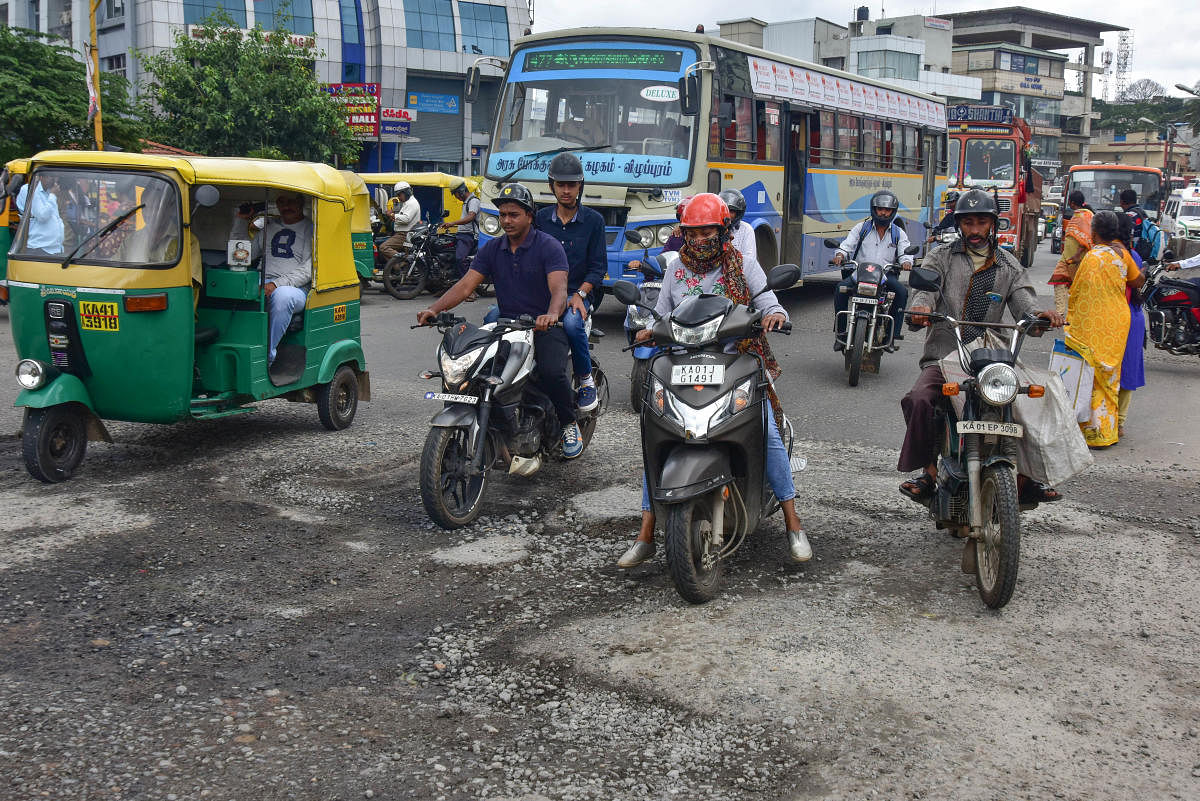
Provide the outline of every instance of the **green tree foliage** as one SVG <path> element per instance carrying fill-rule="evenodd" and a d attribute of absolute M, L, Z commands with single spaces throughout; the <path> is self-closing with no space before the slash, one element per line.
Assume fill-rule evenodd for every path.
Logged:
<path fill-rule="evenodd" d="M 1112 130 L 1118 134 L 1127 134 L 1132 132 L 1149 130 L 1150 126 L 1139 120 L 1143 117 L 1153 120 L 1161 127 L 1173 122 L 1187 120 L 1192 108 L 1193 102 L 1181 97 L 1160 96 L 1151 99 L 1134 102 L 1117 102 L 1107 103 L 1098 99 L 1093 101 L 1093 110 L 1100 113 L 1100 119 L 1092 123 L 1092 130 Z"/>
<path fill-rule="evenodd" d="M 93 127 L 87 120 L 88 98 L 85 67 L 73 50 L 60 39 L 34 31 L 0 26 L 0 163 L 53 148 L 94 148 Z M 121 76 L 103 72 L 101 76 L 101 108 L 105 143 L 130 151 L 138 148 L 141 126 L 133 114 L 128 92 L 128 82 Z"/>
<path fill-rule="evenodd" d="M 208 18 L 200 32 L 176 31 L 173 48 L 141 59 L 151 78 L 142 97 L 144 113 L 154 139 L 205 155 L 245 156 L 251 154 L 329 163 L 336 156 L 349 161 L 357 160 L 359 145 L 347 128 L 339 105 L 319 86 L 313 64 L 319 55 L 311 39 L 299 44 L 285 28 L 265 32 L 259 25 L 245 36 L 226 13 L 220 10 Z"/>

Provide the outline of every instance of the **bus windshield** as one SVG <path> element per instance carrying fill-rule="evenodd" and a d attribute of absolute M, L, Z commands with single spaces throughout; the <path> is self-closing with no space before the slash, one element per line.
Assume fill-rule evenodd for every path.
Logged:
<path fill-rule="evenodd" d="M 1069 178 L 1071 191 L 1078 190 L 1083 192 L 1086 202 L 1097 211 L 1119 207 L 1119 196 L 1123 190 L 1131 188 L 1136 191 L 1139 203 L 1143 208 L 1157 211 L 1162 183 L 1159 173 L 1135 170 L 1097 169 L 1072 170 Z"/>
<path fill-rule="evenodd" d="M 973 138 L 967 141 L 964 165 L 964 185 L 985 187 L 1010 188 L 1015 185 L 1016 166 L 1014 141 L 1010 140 Z"/>
<path fill-rule="evenodd" d="M 486 169 L 487 177 L 517 180 L 545 180 L 549 162 L 558 151 L 572 150 L 580 157 L 587 182 L 625 186 L 680 186 L 690 181 L 697 118 L 681 115 L 677 82 L 686 67 L 695 61 L 695 51 L 679 46 L 628 41 L 549 45 L 517 52 L 498 106 L 499 114 Z"/>

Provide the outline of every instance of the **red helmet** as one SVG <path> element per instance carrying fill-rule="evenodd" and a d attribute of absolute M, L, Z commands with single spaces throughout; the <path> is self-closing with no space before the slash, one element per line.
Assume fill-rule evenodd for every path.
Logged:
<path fill-rule="evenodd" d="M 677 221 L 681 221 L 683 215 L 684 209 L 691 198 L 690 196 L 682 199 L 676 204 L 676 217 Z"/>
<path fill-rule="evenodd" d="M 731 215 L 727 205 L 718 195 L 710 193 L 702 193 L 696 195 L 686 202 L 680 221 L 681 226 L 685 228 L 711 226 L 717 226 L 723 231 L 728 228 L 731 221 Z"/>

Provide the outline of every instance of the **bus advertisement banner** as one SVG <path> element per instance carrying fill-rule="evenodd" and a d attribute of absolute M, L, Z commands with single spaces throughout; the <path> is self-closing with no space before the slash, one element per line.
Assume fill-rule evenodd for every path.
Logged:
<path fill-rule="evenodd" d="M 752 88 L 755 93 L 777 97 L 785 100 L 828 106 L 851 113 L 866 114 L 872 113 L 894 117 L 904 122 L 945 130 L 947 117 L 945 105 L 923 98 L 915 97 L 907 93 L 754 56 L 747 56 Z"/>

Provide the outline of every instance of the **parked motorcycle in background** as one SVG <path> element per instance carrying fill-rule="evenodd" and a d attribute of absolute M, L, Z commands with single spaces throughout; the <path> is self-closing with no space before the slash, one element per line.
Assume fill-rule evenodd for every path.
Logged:
<path fill-rule="evenodd" d="M 640 415 L 643 460 L 650 494 L 660 520 L 664 520 L 667 569 L 679 594 L 693 604 L 711 600 L 718 591 L 724 563 L 764 519 L 780 508 L 765 475 L 768 389 L 773 383 L 760 357 L 753 353 L 725 353 L 725 342 L 760 334 L 762 312 L 719 295 L 701 294 L 688 297 L 665 318 L 658 317 L 651 307 L 640 307 L 652 316 L 652 339 L 661 350 L 651 361 Z M 801 277 L 798 266 L 786 264 L 771 269 L 766 286 L 774 291 L 790 287 Z M 620 280 L 613 287 L 614 296 L 627 305 L 641 303 L 636 285 Z M 781 421 L 783 442 L 790 456 L 794 436 L 786 417 Z M 780 330 L 790 332 L 790 322 Z"/>
<path fill-rule="evenodd" d="M 1200 286 L 1191 281 L 1167 276 L 1164 263 L 1148 262 L 1144 267 L 1146 281 L 1141 290 L 1149 331 L 1149 339 L 1157 348 L 1175 355 L 1200 355 Z M 1163 262 L 1174 260 L 1174 253 L 1168 250 L 1163 255 Z"/>
<path fill-rule="evenodd" d="M 878 373 L 883 352 L 893 352 L 899 348 L 895 343 L 894 320 L 891 315 L 895 293 L 886 289 L 885 273 L 897 277 L 901 271 L 900 263 L 884 266 L 869 262 L 844 260 L 840 266 L 843 279 L 854 274 L 855 280 L 847 311 L 836 312 L 835 324 L 835 339 L 841 343 L 850 387 L 857 386 L 861 372 Z M 837 239 L 829 238 L 824 240 L 826 247 L 836 249 L 842 242 Z M 914 255 L 920 251 L 920 245 L 911 245 L 904 250 L 904 255 Z M 836 332 L 842 328 L 845 333 L 840 338 Z M 837 291 L 844 291 L 840 285 Z"/>
<path fill-rule="evenodd" d="M 428 223 L 409 231 L 403 250 L 389 261 L 383 271 L 384 288 L 395 298 L 405 300 L 413 298 L 425 291 L 437 292 L 448 288 L 458 281 L 459 275 L 455 255 L 455 235 L 448 233 L 438 233 L 435 223 Z M 449 215 L 443 211 L 443 218 Z"/>
<path fill-rule="evenodd" d="M 535 371 L 534 342 L 534 318 L 502 319 L 478 327 L 444 310 L 432 322 L 443 336 L 437 350 L 438 370 L 422 372 L 423 379 L 441 378 L 442 391 L 424 392 L 424 398 L 444 402 L 444 408 L 433 417 L 420 460 L 419 481 L 422 502 L 431 520 L 444 529 L 455 529 L 472 523 L 479 515 L 491 472 L 499 467 L 514 475 L 533 476 L 545 462 L 563 460 L 561 437 L 562 427 L 549 397 L 532 381 Z M 607 380 L 596 355 L 592 353 L 593 375 L 600 404 L 590 412 L 577 411 L 577 420 L 586 450 L 609 399 Z M 603 334 L 592 330 L 593 338 Z"/>

